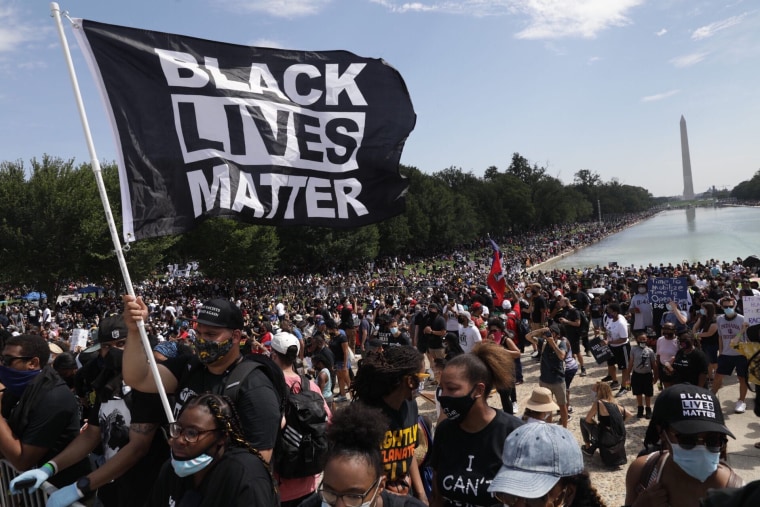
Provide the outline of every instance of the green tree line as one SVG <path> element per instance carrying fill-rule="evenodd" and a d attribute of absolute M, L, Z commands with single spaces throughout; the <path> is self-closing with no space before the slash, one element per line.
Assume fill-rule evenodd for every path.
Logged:
<path fill-rule="evenodd" d="M 730 196 L 742 201 L 760 201 L 760 170 L 758 170 L 751 179 L 741 182 L 732 189 Z"/>
<path fill-rule="evenodd" d="M 133 280 L 140 280 L 168 263 L 199 262 L 205 275 L 223 278 L 248 277 L 304 270 L 315 272 L 361 265 L 382 255 L 433 254 L 467 244 L 488 234 L 499 235 L 539 230 L 549 226 L 597 219 L 599 203 L 604 215 L 639 212 L 650 208 L 654 199 L 645 188 L 602 181 L 599 175 L 583 168 L 576 173 L 574 183 L 567 185 L 515 152 L 504 171 L 492 165 L 479 177 L 454 166 L 428 175 L 415 167 L 401 166 L 401 172 L 409 181 L 405 212 L 381 223 L 349 230 L 308 227 L 278 227 L 254 225 L 225 219 L 209 219 L 187 234 L 142 240 L 131 244 L 125 256 Z M 0 283 L 27 285 L 54 295 L 65 281 L 87 277 L 94 281 L 121 279 L 91 165 L 44 155 L 41 160 L 32 159 L 28 165 L 21 161 L 0 162 Z M 117 227 L 121 231 L 121 207 L 117 166 L 113 162 L 102 165 L 102 173 Z"/>

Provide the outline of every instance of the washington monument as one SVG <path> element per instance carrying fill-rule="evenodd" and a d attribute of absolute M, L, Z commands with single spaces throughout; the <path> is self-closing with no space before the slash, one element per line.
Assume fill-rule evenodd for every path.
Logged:
<path fill-rule="evenodd" d="M 683 198 L 686 200 L 690 200 L 694 198 L 693 182 L 692 175 L 687 131 L 685 119 L 682 114 L 680 121 L 681 146 L 682 154 L 683 173 L 684 185 Z"/>

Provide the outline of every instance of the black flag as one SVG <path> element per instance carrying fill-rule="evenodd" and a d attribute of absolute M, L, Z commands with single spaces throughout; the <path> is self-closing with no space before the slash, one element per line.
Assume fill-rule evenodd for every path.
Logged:
<path fill-rule="evenodd" d="M 405 83 L 398 72 L 382 60 L 360 57 L 345 51 L 298 51 L 242 46 L 177 35 L 79 20 L 76 35 L 105 100 L 118 147 L 125 241 L 188 231 L 206 217 L 222 216 L 259 224 L 355 227 L 383 220 L 403 212 L 408 181 L 398 173 L 398 165 L 404 143 L 417 121 Z"/>

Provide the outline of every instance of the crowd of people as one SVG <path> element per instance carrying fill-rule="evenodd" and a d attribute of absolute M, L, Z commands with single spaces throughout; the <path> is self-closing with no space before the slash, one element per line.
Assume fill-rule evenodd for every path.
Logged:
<path fill-rule="evenodd" d="M 746 412 L 748 386 L 760 382 L 753 356 L 759 348 L 757 329 L 744 318 L 743 297 L 759 295 L 755 272 L 737 260 L 634 267 L 604 266 L 580 270 L 524 270 L 561 245 L 537 233 L 520 246 L 550 245 L 510 271 L 506 294 L 496 293 L 483 284 L 491 248 L 481 244 L 451 255 L 450 262 L 389 260 L 360 274 L 300 275 L 227 284 L 194 276 L 145 282 L 137 287 L 138 297 L 120 295 L 107 286 L 99 296 L 10 304 L 0 307 L 2 340 L 0 454 L 21 473 L 10 485 L 15 492 L 49 482 L 57 487 L 47 505 L 61 506 L 96 498 L 103 505 L 338 505 L 358 506 L 406 505 L 604 505 L 585 468 L 584 456 L 599 452 L 610 468 L 627 464 L 624 420 L 635 417 L 650 420 L 641 456 L 630 462 L 626 483 L 626 505 L 695 505 L 712 490 L 742 485 L 741 479 L 724 461 L 730 436 L 717 397 L 726 376 L 737 374 L 740 386 L 735 413 Z M 600 351 L 606 352 L 607 376 L 595 385 L 596 400 L 581 421 L 582 443 L 568 430 L 572 381 Z M 689 302 L 659 305 L 648 295 L 651 279 L 684 277 Z M 515 391 L 526 380 L 522 360 L 539 364 L 538 385 L 521 415 Z M 438 419 L 421 417 L 415 398 L 426 388 L 434 387 Z M 315 459 L 282 461 L 285 447 L 298 454 L 307 441 Z M 558 238 L 598 238 L 591 229 L 558 229 Z M 628 412 L 617 400 L 630 394 L 636 397 L 637 413 Z M 297 402 L 312 419 L 293 420 Z M 142 322 L 150 349 L 146 352 L 141 335 Z M 655 399 L 652 387 L 660 382 L 664 389 Z M 488 400 L 495 389 L 501 406 Z M 156 362 L 156 380 L 147 354 Z M 508 239 L 497 238 L 506 253 Z"/>

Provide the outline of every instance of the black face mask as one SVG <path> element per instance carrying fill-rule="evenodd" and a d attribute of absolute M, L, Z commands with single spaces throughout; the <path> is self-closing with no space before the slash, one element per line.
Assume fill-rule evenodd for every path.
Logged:
<path fill-rule="evenodd" d="M 442 387 L 438 387 L 436 395 L 441 407 L 448 419 L 455 421 L 464 419 L 470 411 L 476 400 L 472 395 L 476 387 L 475 385 L 468 394 L 463 396 L 442 396 Z"/>

